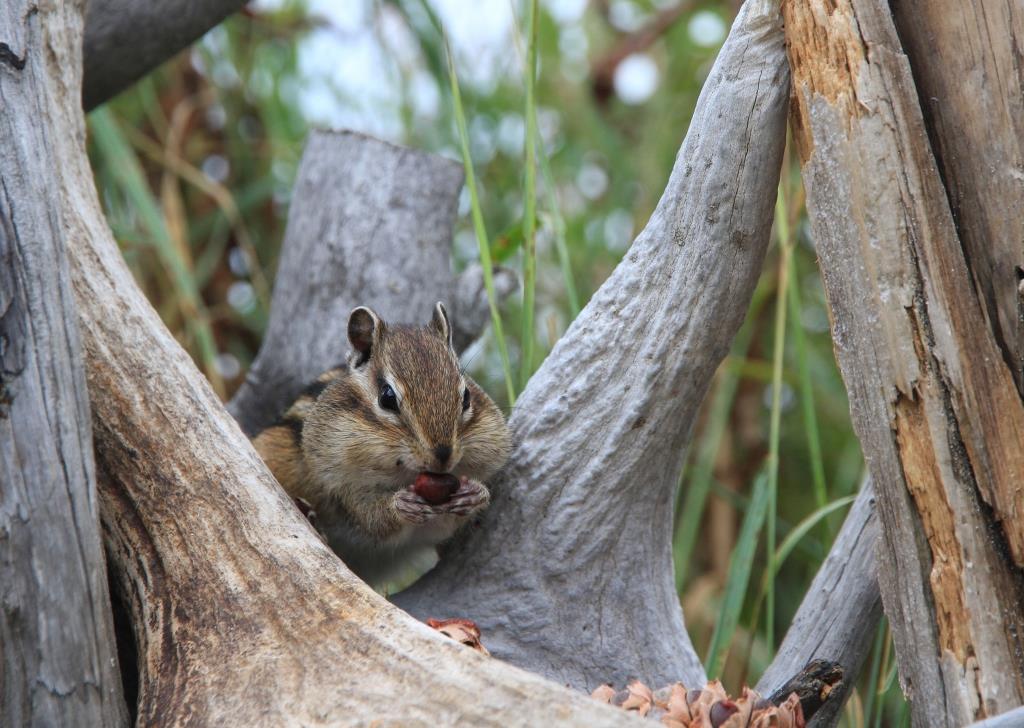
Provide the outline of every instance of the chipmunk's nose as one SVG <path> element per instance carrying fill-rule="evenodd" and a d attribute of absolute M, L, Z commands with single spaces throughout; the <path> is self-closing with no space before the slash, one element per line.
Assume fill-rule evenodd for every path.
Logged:
<path fill-rule="evenodd" d="M 452 448 L 447 445 L 439 445 L 434 448 L 433 452 L 440 466 L 445 467 L 447 465 L 452 453 Z"/>

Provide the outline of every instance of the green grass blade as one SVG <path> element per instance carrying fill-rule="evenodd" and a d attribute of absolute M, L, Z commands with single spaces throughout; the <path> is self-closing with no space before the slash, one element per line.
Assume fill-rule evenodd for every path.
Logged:
<path fill-rule="evenodd" d="M 572 319 L 578 315 L 581 309 L 581 305 L 569 254 L 566 236 L 566 224 L 558 200 L 556 187 L 548 155 L 542 142 L 537 151 L 541 171 L 544 181 L 546 202 L 552 218 L 556 249 L 566 291 Z M 522 46 L 519 42 L 519 29 L 513 14 L 515 47 L 519 57 L 524 64 L 524 78 L 528 73 L 528 68 L 523 60 Z M 536 126 L 536 105 L 534 105 L 534 122 Z"/>
<path fill-rule="evenodd" d="M 787 220 L 784 191 L 780 186 L 777 198 L 775 214 L 779 243 L 780 256 L 773 346 L 773 372 L 769 438 L 768 473 L 769 491 L 768 520 L 766 532 L 768 561 L 767 568 L 768 573 L 775 573 L 773 562 L 776 546 L 776 530 L 780 435 L 781 429 L 781 394 L 786 331 L 787 299 L 787 290 L 789 283 L 789 260 L 792 250 Z M 770 579 L 767 586 L 766 603 L 766 641 L 770 649 L 774 649 L 774 610 L 775 604 L 774 579 Z"/>
<path fill-rule="evenodd" d="M 722 373 L 715 395 L 705 431 L 700 443 L 696 463 L 677 512 L 673 541 L 673 556 L 677 592 L 681 592 L 685 583 L 707 498 L 713 478 L 714 460 L 729 420 L 729 416 L 740 380 L 739 367 L 727 367 Z M 759 285 L 756 289 L 745 321 L 735 339 L 731 356 L 740 359 L 745 357 L 750 345 L 754 329 L 753 323 L 767 293 L 767 287 Z M 681 475 L 681 481 L 688 475 L 685 471 Z"/>
<path fill-rule="evenodd" d="M 882 723 L 884 708 L 887 703 L 892 704 L 891 694 L 895 693 L 896 699 L 902 701 L 902 705 L 906 707 L 906 702 L 901 689 L 896 683 L 897 666 L 898 661 L 895 657 L 891 631 L 884 615 L 879 626 L 884 629 L 883 649 L 881 663 L 881 670 L 885 673 L 885 677 L 878 683 L 871 682 L 871 690 L 877 690 L 877 698 L 873 717 L 865 711 L 865 718 L 871 721 L 870 725 L 874 728 L 879 728 Z"/>
<path fill-rule="evenodd" d="M 881 697 L 877 689 L 878 679 L 885 636 L 885 625 L 881 620 L 876 629 L 876 634 L 871 654 L 871 660 L 866 684 L 867 688 L 864 703 L 864 716 L 866 725 L 872 725 L 872 719 L 876 699 Z"/>
<path fill-rule="evenodd" d="M 727 651 L 738 623 L 749 582 L 750 575 L 760 533 L 768 508 L 770 496 L 768 479 L 763 472 L 756 479 L 750 505 L 742 523 L 740 533 L 732 553 L 724 596 L 705 661 L 705 668 L 708 676 L 713 678 L 720 675 Z"/>
<path fill-rule="evenodd" d="M 536 146 L 537 126 L 535 93 L 538 37 L 538 0 L 527 0 L 528 15 L 527 28 L 528 38 L 525 80 L 525 125 L 524 155 L 523 264 L 524 295 L 523 300 L 523 321 L 521 342 L 522 354 L 520 365 L 520 389 L 524 388 L 532 372 L 534 343 L 534 318 L 536 275 Z"/>
<path fill-rule="evenodd" d="M 191 269 L 167 228 L 161 208 L 148 186 L 141 165 L 108 108 L 102 107 L 88 115 L 88 123 L 96 148 L 109 167 L 113 178 L 137 213 L 139 219 L 182 301 L 184 318 L 198 345 L 204 371 L 218 393 L 223 394 L 223 386 L 215 366 L 217 350 L 208 312 L 198 289 Z"/>
<path fill-rule="evenodd" d="M 751 612 L 750 631 L 752 638 L 760 618 L 761 610 L 769 590 L 769 583 L 774 582 L 779 570 L 793 550 L 804 543 L 803 539 L 820 522 L 832 513 L 850 504 L 855 500 L 857 496 L 853 495 L 841 498 L 816 510 L 807 516 L 789 531 L 786 537 L 776 550 L 762 576 L 760 588 L 753 608 Z M 817 559 L 823 558 L 823 554 L 818 554 Z"/>
<path fill-rule="evenodd" d="M 797 284 L 795 256 L 790 255 L 790 280 L 788 302 L 792 321 L 791 328 L 797 360 L 801 394 L 800 398 L 812 472 L 812 482 L 817 506 L 822 508 L 828 501 L 828 497 L 819 430 L 809 369 L 805 338 L 800 318 L 801 304 L 799 288 Z M 783 223 L 785 228 L 788 236 L 788 223 Z"/>
<path fill-rule="evenodd" d="M 558 202 L 554 178 L 550 168 L 550 162 L 542 143 L 539 155 L 542 173 L 544 178 L 548 209 L 552 217 L 556 250 L 563 278 L 572 319 L 578 315 L 581 309 L 580 301 L 571 264 L 566 237 L 566 225 Z"/>
<path fill-rule="evenodd" d="M 491 316 L 492 324 L 502 363 L 507 394 L 510 406 L 514 404 L 516 395 L 510 362 L 500 314 L 498 310 L 493 278 L 493 265 L 491 260 L 490 247 L 479 199 L 471 155 L 466 121 L 461 99 L 461 95 L 451 49 L 445 39 L 448 70 L 454 111 L 466 177 L 466 184 L 470 195 L 471 213 L 478 244 L 480 258 Z"/>
<path fill-rule="evenodd" d="M 728 367 L 723 372 L 716 391 L 705 432 L 698 449 L 697 460 L 679 510 L 675 530 L 673 548 L 676 588 L 680 594 L 685 584 L 707 498 L 712 482 L 715 456 L 728 423 L 740 378 L 734 367 Z M 748 348 L 754 327 L 745 325 L 737 336 L 734 346 L 738 356 Z"/>
<path fill-rule="evenodd" d="M 856 494 L 840 498 L 817 509 L 804 518 L 791 530 L 787 534 L 776 550 L 772 565 L 773 571 L 766 571 L 766 576 L 772 580 L 777 574 L 783 563 L 802 539 L 820 522 L 832 513 L 850 504 L 857 498 Z"/>

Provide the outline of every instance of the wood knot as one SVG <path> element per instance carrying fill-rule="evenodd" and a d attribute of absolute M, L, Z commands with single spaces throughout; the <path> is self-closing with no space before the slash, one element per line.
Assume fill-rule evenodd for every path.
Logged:
<path fill-rule="evenodd" d="M 805 719 L 809 720 L 843 684 L 844 670 L 838 663 L 820 659 L 810 662 L 795 676 L 788 681 L 768 699 L 777 706 L 792 693 L 796 693 L 800 701 Z"/>

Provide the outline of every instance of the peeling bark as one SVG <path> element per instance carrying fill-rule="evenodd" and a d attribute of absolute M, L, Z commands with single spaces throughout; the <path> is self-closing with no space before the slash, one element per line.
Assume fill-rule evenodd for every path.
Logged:
<path fill-rule="evenodd" d="M 78 104 L 67 88 L 77 88 L 79 43 L 81 28 L 80 4 L 66 3 L 38 7 L 20 0 L 8 0 L 0 10 L 0 160 L 0 726 L 119 726 L 127 722 L 114 648 L 113 628 L 100 533 L 87 395 L 65 251 L 70 211 L 61 208 L 59 196 L 50 183 L 50 174 L 66 151 L 82 141 L 81 119 L 65 112 Z"/>
<path fill-rule="evenodd" d="M 1024 127 L 1024 77 L 1021 70 L 1024 42 L 1024 6 L 1014 2 L 994 3 L 983 0 L 941 0 L 925 3 L 895 0 L 891 2 L 898 30 L 910 62 L 929 135 L 976 292 L 1020 392 L 1024 396 L 1024 264 Z M 942 54 L 938 63 L 936 50 L 956 51 Z"/>
<path fill-rule="evenodd" d="M 802 162 L 810 215 L 831 310 L 836 354 L 850 395 L 852 419 L 875 482 L 884 539 L 880 561 L 883 599 L 894 633 L 904 691 L 911 698 L 916 726 L 960 725 L 1024 702 L 1024 587 L 1018 567 L 1024 557 L 1024 532 L 1020 528 L 1024 482 L 1024 412 L 1011 374 L 977 300 L 929 144 L 908 62 L 901 50 L 887 5 L 879 0 L 786 0 L 783 6 L 795 92 L 794 125 Z"/>

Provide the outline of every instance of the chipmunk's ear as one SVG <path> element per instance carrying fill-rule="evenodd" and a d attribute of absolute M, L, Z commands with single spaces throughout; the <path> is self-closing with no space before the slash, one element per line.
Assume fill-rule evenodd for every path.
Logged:
<path fill-rule="evenodd" d="M 442 302 L 437 302 L 435 305 L 430 325 L 446 340 L 449 346 L 453 348 L 452 327 L 446 310 Z"/>
<path fill-rule="evenodd" d="M 348 324 L 348 337 L 355 354 L 351 363 L 353 367 L 358 367 L 368 361 L 379 341 L 385 326 L 381 318 L 371 309 L 367 307 L 358 307 L 351 312 Z"/>

